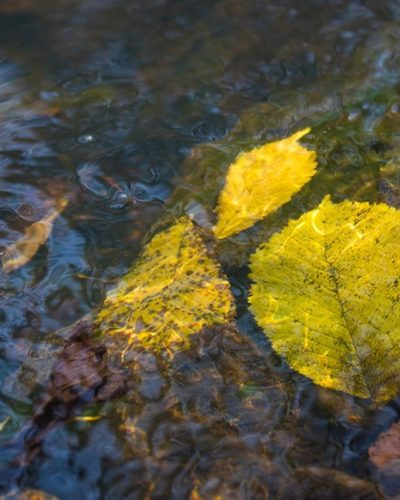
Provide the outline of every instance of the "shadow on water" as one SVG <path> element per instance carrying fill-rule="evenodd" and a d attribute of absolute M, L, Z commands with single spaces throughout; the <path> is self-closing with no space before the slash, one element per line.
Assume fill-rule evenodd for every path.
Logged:
<path fill-rule="evenodd" d="M 60 198 L 68 198 L 68 206 L 55 222 L 51 236 L 29 263 L 9 274 L 0 273 L 0 323 L 2 391 L 0 401 L 0 483 L 3 490 L 37 488 L 64 499 L 125 498 L 374 498 L 400 493 L 398 478 L 382 478 L 368 460 L 368 446 L 398 418 L 398 400 L 376 410 L 368 403 L 318 388 L 292 371 L 272 351 L 264 335 L 257 328 L 247 309 L 247 257 L 258 243 L 283 226 L 285 221 L 316 205 L 328 191 L 336 201 L 347 198 L 399 204 L 399 175 L 393 163 L 399 152 L 400 99 L 400 8 L 397 1 L 327 0 L 216 0 L 208 2 L 157 0 L 1 0 L 0 11 L 0 251 L 19 238 L 27 226 L 44 217 Z M 106 292 L 132 264 L 150 228 L 167 214 L 181 214 L 193 202 L 212 210 L 229 161 L 240 151 L 308 125 L 314 127 L 309 144 L 319 152 L 319 174 L 291 204 L 232 244 L 224 242 L 217 251 L 233 286 L 238 306 L 237 324 L 199 332 L 188 351 L 178 353 L 169 365 L 150 353 L 138 353 L 131 367 L 114 367 L 112 348 L 95 345 L 93 340 L 70 339 L 60 330 L 101 307 Z"/>

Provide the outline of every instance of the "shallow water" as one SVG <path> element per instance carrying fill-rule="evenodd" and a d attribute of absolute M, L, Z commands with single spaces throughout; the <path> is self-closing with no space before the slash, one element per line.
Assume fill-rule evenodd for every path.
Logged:
<path fill-rule="evenodd" d="M 336 202 L 345 198 L 400 205 L 399 175 L 396 163 L 400 148 L 400 7 L 398 1 L 300 0 L 216 0 L 208 2 L 157 0 L 1 0 L 0 9 L 0 249 L 18 239 L 26 226 L 44 216 L 63 197 L 69 200 L 66 210 L 56 219 L 51 236 L 29 263 L 9 274 L 0 271 L 1 421 L 0 485 L 3 490 L 37 488 L 64 499 L 129 498 L 305 498 L 379 498 L 400 493 L 400 478 L 382 476 L 368 460 L 368 448 L 378 435 L 399 418 L 399 399 L 377 408 L 369 402 L 317 387 L 291 370 L 274 352 L 247 310 L 248 257 L 260 242 L 330 194 Z M 148 232 L 167 217 L 213 209 L 228 164 L 240 150 L 286 135 L 307 125 L 313 128 L 305 143 L 318 152 L 319 172 L 312 182 L 279 212 L 232 242 L 221 243 L 217 250 L 236 296 L 238 332 L 230 325 L 198 333 L 190 350 L 177 353 L 169 365 L 149 353 L 138 356 L 128 389 L 123 395 L 98 400 L 88 389 L 74 404 L 61 403 L 45 416 L 44 432 L 33 446 L 21 432 L 43 398 L 47 369 L 41 359 L 20 377 L 19 368 L 51 341 L 53 333 L 101 307 L 105 294 L 134 261 Z M 93 359 L 88 369 L 104 375 Z"/>

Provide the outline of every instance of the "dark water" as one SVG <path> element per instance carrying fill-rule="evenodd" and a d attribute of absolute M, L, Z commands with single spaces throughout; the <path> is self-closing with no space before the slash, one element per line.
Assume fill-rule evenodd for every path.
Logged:
<path fill-rule="evenodd" d="M 379 498 L 400 493 L 400 477 L 383 477 L 368 460 L 368 448 L 378 435 L 399 418 L 399 399 L 377 409 L 370 403 L 319 388 L 290 370 L 274 353 L 247 311 L 247 258 L 257 245 L 291 218 L 316 205 L 327 192 L 338 199 L 382 201 L 399 207 L 400 101 L 400 3 L 395 0 L 217 0 L 204 2 L 187 0 L 0 0 L 0 248 L 5 248 L 20 237 L 25 227 L 44 216 L 64 196 L 69 205 L 55 222 L 51 237 L 28 264 L 9 274 L 0 274 L 0 321 L 2 390 L 0 394 L 1 452 L 0 486 L 3 490 L 37 488 L 64 499 L 131 498 Z M 138 358 L 129 390 L 120 397 L 97 399 L 89 392 L 75 405 L 62 405 L 49 416 L 48 428 L 22 462 L 18 457 L 24 447 L 23 425 L 30 420 L 41 397 L 44 364 L 34 362 L 19 380 L 18 369 L 59 330 L 101 306 L 106 292 L 135 260 L 143 239 L 156 222 L 171 214 L 212 209 L 228 163 L 240 150 L 287 134 L 305 125 L 313 128 L 308 144 L 319 152 L 319 174 L 287 207 L 234 242 L 222 243 L 218 251 L 237 298 L 239 334 L 230 327 L 199 333 L 191 350 L 177 354 L 169 366 L 149 354 Z"/>

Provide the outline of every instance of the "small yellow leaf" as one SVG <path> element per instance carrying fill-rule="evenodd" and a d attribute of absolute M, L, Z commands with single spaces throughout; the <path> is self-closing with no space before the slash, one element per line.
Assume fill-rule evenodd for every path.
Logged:
<path fill-rule="evenodd" d="M 285 139 L 270 143 L 239 155 L 229 168 L 225 186 L 220 195 L 217 208 L 218 220 L 214 230 L 216 237 L 220 239 L 228 237 L 250 227 L 256 222 L 277 210 L 281 206 L 290 200 L 293 195 L 301 189 L 316 172 L 316 153 L 305 148 L 298 143 L 299 139 L 310 132 L 309 127 Z"/>
<path fill-rule="evenodd" d="M 371 204 L 346 201 L 335 205 L 326 197 L 319 207 L 290 222 L 284 230 L 259 247 L 251 259 L 251 276 L 254 282 L 250 299 L 251 309 L 257 321 L 271 340 L 273 348 L 287 359 L 292 367 L 321 386 L 346 392 L 355 396 L 382 401 L 388 400 L 400 392 L 400 245 L 400 212 L 384 204 Z"/>
<path fill-rule="evenodd" d="M 168 349 L 173 344 L 187 344 L 189 335 L 198 332 L 204 327 L 229 321 L 234 313 L 234 306 L 229 284 L 221 275 L 218 263 L 209 256 L 205 247 L 189 219 L 181 218 L 175 225 L 153 237 L 146 247 L 138 261 L 119 283 L 117 287 L 108 294 L 103 307 L 95 320 L 96 327 L 101 333 L 125 337 L 128 346 L 134 344 L 157 350 Z"/>
<path fill-rule="evenodd" d="M 41 220 L 32 224 L 26 228 L 24 236 L 6 248 L 1 258 L 2 269 L 6 272 L 10 272 L 26 264 L 34 257 L 41 245 L 43 245 L 47 240 L 51 232 L 54 220 L 58 217 L 65 207 L 67 203 L 67 199 L 62 199 L 58 202 L 57 206 L 51 213 Z"/>

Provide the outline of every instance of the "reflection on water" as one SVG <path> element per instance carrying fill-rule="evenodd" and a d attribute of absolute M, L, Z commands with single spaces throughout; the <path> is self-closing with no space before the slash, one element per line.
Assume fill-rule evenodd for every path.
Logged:
<path fill-rule="evenodd" d="M 376 436 L 398 418 L 398 400 L 376 410 L 367 403 L 317 388 L 293 372 L 275 355 L 247 312 L 247 257 L 256 244 L 291 218 L 314 206 L 327 191 L 334 197 L 386 202 L 398 206 L 399 99 L 400 9 L 397 0 L 303 0 L 217 0 L 209 2 L 154 0 L 2 0 L 0 8 L 0 250 L 20 238 L 26 226 L 41 219 L 60 197 L 68 197 L 68 206 L 55 222 L 51 237 L 28 264 L 14 272 L 0 274 L 1 375 L 4 382 L 0 401 L 1 443 L 0 485 L 4 489 L 34 487 L 64 498 L 256 498 L 379 498 L 380 491 L 397 494 L 397 481 L 380 476 L 369 463 L 367 449 Z M 60 352 L 65 344 L 62 334 L 56 347 L 48 343 L 53 333 L 100 307 L 106 291 L 133 262 L 149 229 L 167 214 L 178 214 L 191 207 L 201 216 L 203 207 L 212 208 L 228 162 L 242 149 L 288 133 L 305 125 L 313 127 L 312 143 L 320 158 L 320 174 L 286 209 L 244 236 L 235 247 L 223 242 L 219 252 L 237 296 L 239 333 L 230 326 L 200 333 L 190 351 L 177 354 L 169 366 L 148 353 L 137 357 L 123 396 L 117 398 L 120 379 L 99 364 L 87 362 L 86 385 L 68 400 L 51 381 L 43 397 L 41 385 L 48 377 L 48 348 Z M 20 431 L 35 412 L 44 430 L 25 455 L 26 464 L 17 461 L 30 439 Z M 78 368 L 68 359 L 55 371 L 62 376 Z M 17 384 L 14 375 L 23 362 L 31 367 Z M 57 400 L 46 406 L 42 398 Z"/>

